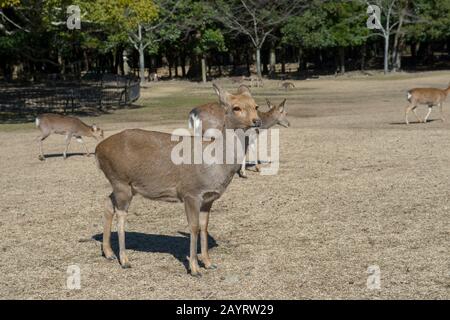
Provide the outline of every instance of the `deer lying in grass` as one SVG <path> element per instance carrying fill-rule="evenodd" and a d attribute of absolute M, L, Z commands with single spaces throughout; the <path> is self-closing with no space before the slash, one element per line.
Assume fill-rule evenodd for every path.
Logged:
<path fill-rule="evenodd" d="M 285 89 L 286 91 L 292 88 L 296 88 L 295 87 L 294 83 L 290 82 L 281 82 L 280 85 L 280 87 Z"/>
<path fill-rule="evenodd" d="M 189 128 L 194 129 L 194 132 L 199 133 L 201 125 L 201 134 L 208 137 L 207 129 L 219 129 L 224 125 L 225 115 L 222 108 L 216 104 L 207 104 L 194 108 L 189 114 Z M 262 122 L 261 128 L 268 129 L 277 124 L 288 127 L 289 123 L 286 117 L 287 113 L 285 110 L 285 100 L 277 107 L 273 106 L 268 99 L 267 102 L 270 110 L 267 112 L 260 112 L 258 109 L 259 107 L 254 100 L 248 87 L 244 85 L 241 85 L 238 90 L 238 94 L 241 103 L 246 103 L 253 104 L 258 111 L 258 115 Z M 245 171 L 246 158 L 243 159 L 243 164 L 238 173 L 240 177 L 247 178 Z M 248 148 L 253 148 L 256 141 L 249 141 L 249 145 Z M 259 165 L 256 166 L 257 170 L 259 170 Z"/>
<path fill-rule="evenodd" d="M 188 222 L 190 229 L 190 250 L 189 265 L 192 276 L 200 276 L 197 254 L 197 239 L 200 232 L 202 260 L 206 268 L 215 268 L 210 259 L 208 252 L 207 231 L 211 206 L 225 191 L 241 163 L 229 164 L 183 164 L 177 165 L 172 161 L 171 152 L 178 142 L 173 141 L 171 134 L 134 129 L 123 131 L 110 137 L 99 143 L 96 149 L 96 158 L 99 166 L 112 186 L 113 191 L 107 200 L 104 224 L 103 241 L 103 253 L 107 259 L 116 259 L 110 244 L 111 223 L 116 213 L 118 220 L 119 260 L 123 268 L 131 267 L 125 251 L 125 220 L 130 203 L 135 194 L 139 194 L 149 199 L 171 202 L 184 202 Z M 254 104 L 240 102 L 240 97 L 231 94 L 214 84 L 214 88 L 218 96 L 225 115 L 225 125 L 221 128 L 226 140 L 225 129 L 246 129 L 260 126 L 261 122 L 257 114 Z M 188 137 L 191 141 L 191 147 L 195 137 Z M 209 144 L 202 143 L 203 148 Z"/>
<path fill-rule="evenodd" d="M 39 142 L 39 148 L 40 152 L 39 159 L 44 162 L 45 158 L 43 151 L 43 140 L 53 133 L 58 134 L 66 135 L 65 143 L 66 142 L 63 158 L 66 159 L 69 145 L 72 137 L 76 138 L 78 142 L 82 144 L 88 157 L 90 154 L 82 138 L 83 137 L 91 137 L 97 140 L 103 140 L 104 132 L 94 124 L 89 126 L 76 117 L 64 116 L 56 114 L 42 114 L 37 117 L 35 121 L 36 123 L 36 127 L 41 131 L 41 135 L 37 139 Z"/>
<path fill-rule="evenodd" d="M 251 76 L 244 79 L 249 82 L 250 87 L 262 87 L 264 86 L 262 78 L 256 75 L 252 75 L 254 76 Z"/>
<path fill-rule="evenodd" d="M 416 88 L 408 91 L 407 96 L 407 100 L 409 101 L 409 105 L 406 107 L 405 114 L 405 120 L 406 124 L 409 124 L 408 117 L 408 113 L 412 110 L 417 119 L 419 123 L 422 121 L 416 112 L 417 106 L 421 104 L 428 106 L 428 113 L 422 122 L 426 123 L 431 113 L 433 106 L 439 106 L 442 121 L 446 121 L 443 115 L 443 104 L 447 97 L 450 92 L 450 83 L 447 89 L 427 88 Z"/>

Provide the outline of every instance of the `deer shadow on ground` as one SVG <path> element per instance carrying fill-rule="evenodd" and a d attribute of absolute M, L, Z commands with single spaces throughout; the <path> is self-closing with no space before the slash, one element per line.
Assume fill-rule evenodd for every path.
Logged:
<path fill-rule="evenodd" d="M 403 125 L 407 126 L 406 125 L 405 121 L 401 121 L 403 122 L 394 122 L 388 124 L 390 125 Z M 426 123 L 415 121 L 411 121 L 410 120 L 409 125 L 415 125 L 426 124 Z M 429 119 L 428 118 L 427 123 L 435 122 L 436 121 L 440 121 L 437 119 Z"/>
<path fill-rule="evenodd" d="M 189 272 L 189 264 L 186 258 L 189 254 L 190 242 L 190 234 L 178 231 L 179 236 L 174 236 L 154 234 L 149 234 L 137 232 L 126 232 L 125 239 L 126 237 L 126 249 L 131 250 L 150 253 L 167 253 L 172 255 L 183 264 L 187 272 Z M 111 246 L 117 257 L 119 256 L 119 249 L 117 233 L 113 232 L 111 235 Z M 216 240 L 208 234 L 208 248 L 211 249 L 218 246 Z M 97 241 L 101 242 L 103 238 L 103 234 L 95 234 L 92 238 Z M 200 241 L 197 242 L 199 246 L 197 250 L 199 253 Z"/>
<path fill-rule="evenodd" d="M 63 158 L 63 154 L 61 153 L 55 153 L 51 154 L 44 154 L 45 158 Z M 84 153 L 67 153 L 67 158 L 73 157 L 76 156 L 86 156 L 86 154 Z M 91 158 L 93 155 L 93 153 L 91 153 L 90 156 Z"/>

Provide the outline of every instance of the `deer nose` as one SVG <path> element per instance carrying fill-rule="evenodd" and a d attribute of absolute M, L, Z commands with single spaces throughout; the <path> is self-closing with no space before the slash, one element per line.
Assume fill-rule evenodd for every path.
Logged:
<path fill-rule="evenodd" d="M 255 127 L 260 127 L 261 125 L 261 120 L 259 119 L 253 119 L 253 123 Z"/>

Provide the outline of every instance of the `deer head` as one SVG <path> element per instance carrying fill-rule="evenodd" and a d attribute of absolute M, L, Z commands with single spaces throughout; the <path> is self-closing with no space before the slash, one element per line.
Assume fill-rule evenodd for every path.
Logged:
<path fill-rule="evenodd" d="M 261 127 L 261 121 L 257 113 L 258 106 L 252 96 L 249 90 L 246 86 L 240 86 L 236 95 L 231 94 L 215 83 L 214 82 L 213 87 L 219 98 L 220 104 L 225 109 L 225 127 L 231 129 L 246 129 L 254 127 Z"/>
<path fill-rule="evenodd" d="M 266 101 L 270 110 L 269 109 L 270 116 L 274 119 L 275 123 L 284 127 L 289 127 L 290 125 L 289 121 L 287 119 L 287 113 L 285 103 L 286 103 L 286 99 L 285 99 L 277 106 L 273 105 L 267 98 Z"/>
<path fill-rule="evenodd" d="M 93 137 L 97 140 L 103 140 L 104 136 L 104 131 L 98 127 L 96 126 L 98 125 L 94 124 L 91 127 L 91 132 Z"/>

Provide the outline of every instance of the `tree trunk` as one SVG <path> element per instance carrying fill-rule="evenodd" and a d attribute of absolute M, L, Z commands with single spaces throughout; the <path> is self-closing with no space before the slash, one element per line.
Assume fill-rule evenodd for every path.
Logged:
<path fill-rule="evenodd" d="M 362 48 L 361 66 L 361 70 L 364 71 L 366 67 L 366 63 L 367 49 L 367 45 L 365 42 Z"/>
<path fill-rule="evenodd" d="M 145 64 L 144 49 L 142 43 L 140 43 L 139 48 L 139 74 L 140 80 L 142 84 L 145 82 Z"/>
<path fill-rule="evenodd" d="M 270 52 L 269 65 L 270 63 L 269 73 L 269 77 L 272 78 L 275 76 L 276 70 L 276 51 L 274 47 L 271 47 Z"/>
<path fill-rule="evenodd" d="M 202 55 L 201 60 L 201 64 L 202 78 L 202 82 L 205 83 L 207 82 L 206 67 L 206 60 L 205 55 Z"/>
<path fill-rule="evenodd" d="M 400 15 L 396 33 L 395 34 L 394 42 L 392 59 L 393 67 L 393 71 L 395 72 L 401 69 L 401 59 L 402 43 L 403 35 L 401 32 L 402 27 L 404 20 L 405 12 L 403 9 Z"/>
<path fill-rule="evenodd" d="M 181 65 L 182 77 L 185 78 L 186 76 L 186 56 L 184 52 L 183 53 L 181 59 Z"/>
<path fill-rule="evenodd" d="M 384 74 L 387 74 L 389 71 L 389 34 L 385 36 L 384 56 Z"/>
<path fill-rule="evenodd" d="M 138 29 L 139 47 L 138 46 L 139 56 L 139 75 L 141 83 L 142 85 L 145 81 L 145 55 L 143 42 L 142 35 L 142 27 L 139 23 Z"/>
<path fill-rule="evenodd" d="M 413 68 L 416 69 L 417 65 L 417 43 L 413 42 L 410 44 L 410 48 L 412 61 Z"/>
<path fill-rule="evenodd" d="M 262 78 L 261 61 L 261 48 L 257 47 L 256 50 L 256 66 L 257 76 L 260 78 Z"/>
<path fill-rule="evenodd" d="M 339 65 L 340 74 L 345 74 L 345 48 L 343 47 L 339 47 L 338 52 L 339 50 L 339 61 L 340 67 Z"/>

